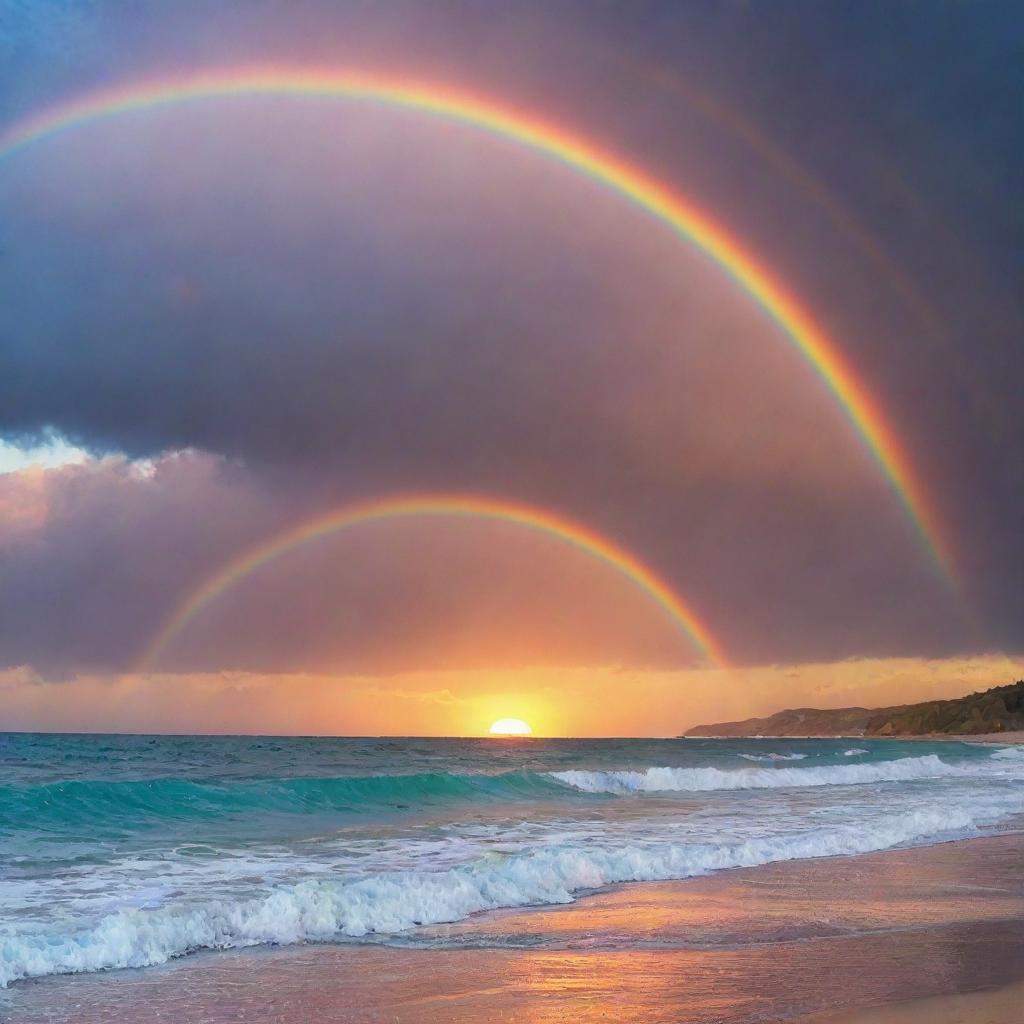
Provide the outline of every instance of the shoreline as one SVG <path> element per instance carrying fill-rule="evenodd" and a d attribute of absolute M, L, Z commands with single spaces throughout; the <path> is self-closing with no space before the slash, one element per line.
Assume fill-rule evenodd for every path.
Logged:
<path fill-rule="evenodd" d="M 932 734 L 917 736 L 897 737 L 872 737 L 870 738 L 944 741 L 952 741 L 978 744 L 983 745 L 1004 745 L 1008 746 L 1024 744 L 1024 730 L 1010 732 L 962 735 L 938 734 Z"/>
<path fill-rule="evenodd" d="M 965 734 L 932 733 L 928 734 L 879 736 L 877 735 L 840 734 L 820 735 L 816 734 L 800 735 L 774 735 L 770 734 L 735 736 L 690 736 L 684 735 L 676 738 L 686 740 L 832 740 L 901 742 L 905 741 L 954 742 L 982 745 L 1012 746 L 1024 744 L 1024 730 L 1003 733 Z"/>
<path fill-rule="evenodd" d="M 0 993 L 0 1016 L 28 1024 L 111 1024 L 128 1018 L 136 1024 L 178 1019 L 195 1024 L 299 1024 L 313 1018 L 322 1022 L 428 1024 L 526 1020 L 549 1024 L 573 1018 L 578 1024 L 614 1020 L 619 1024 L 743 1024 L 765 1018 L 812 1024 L 952 1024 L 959 1018 L 935 1016 L 936 1009 L 977 989 L 993 990 L 971 1002 L 999 1009 L 1002 988 L 1024 980 L 1024 835 L 1010 833 L 854 856 L 778 862 L 755 868 L 730 870 L 681 881 L 625 883 L 560 906 L 496 911 L 396 938 L 388 945 L 369 943 L 267 947 L 194 954 L 158 967 L 30 979 Z M 1019 1024 L 1017 1018 L 962 1018 L 972 1024 Z M 883 1015 L 924 1012 L 907 1000 L 924 1000 L 931 1018 Z"/>

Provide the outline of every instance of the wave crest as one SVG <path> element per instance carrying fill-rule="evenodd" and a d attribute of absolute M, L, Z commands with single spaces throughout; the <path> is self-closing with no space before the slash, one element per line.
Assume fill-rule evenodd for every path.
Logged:
<path fill-rule="evenodd" d="M 251 812 L 308 813 L 362 811 L 368 808 L 404 808 L 460 800 L 495 800 L 536 797 L 556 788 L 544 773 L 517 772 L 497 775 L 440 773 L 338 777 L 308 777 L 237 781 L 199 781 L 171 778 L 114 781 L 100 780 L 72 780 L 36 785 L 0 786 L 0 829 L 63 829 L 75 823 L 101 824 L 109 832 L 135 831 L 159 821 L 200 819 Z"/>
<path fill-rule="evenodd" d="M 402 932 L 420 925 L 454 922 L 484 910 L 571 902 L 577 893 L 620 882 L 681 879 L 721 869 L 757 866 L 777 861 L 865 853 L 967 831 L 1022 809 L 1020 797 L 1010 802 L 990 800 L 959 808 L 937 807 L 888 816 L 869 828 L 856 824 L 817 828 L 800 833 L 726 843 L 554 846 L 502 858 L 491 858 L 437 872 L 393 872 L 336 880 L 308 880 L 244 900 L 220 900 L 155 909 L 124 909 L 108 915 L 89 928 L 66 934 L 29 930 L 8 932 L 0 943 L 0 988 L 19 978 L 155 965 L 200 949 L 223 949 L 264 944 L 289 944 Z"/>
<path fill-rule="evenodd" d="M 995 759 L 1002 759 L 1011 760 L 1024 759 L 1024 746 L 1015 746 L 996 749 L 991 756 Z"/>
<path fill-rule="evenodd" d="M 769 762 L 784 761 L 797 761 L 806 759 L 807 754 L 799 753 L 784 753 L 770 752 L 765 754 L 760 754 L 740 753 L 738 757 L 751 761 L 765 761 Z"/>
<path fill-rule="evenodd" d="M 762 789 L 861 784 L 895 781 L 909 781 L 974 774 L 968 770 L 945 763 L 935 754 L 878 763 L 814 767 L 755 768 L 727 770 L 711 767 L 685 768 L 653 767 L 642 770 L 610 771 L 591 771 L 575 770 L 552 772 L 551 776 L 564 784 L 585 792 L 619 794 L 645 792 L 705 792 L 719 790 Z"/>

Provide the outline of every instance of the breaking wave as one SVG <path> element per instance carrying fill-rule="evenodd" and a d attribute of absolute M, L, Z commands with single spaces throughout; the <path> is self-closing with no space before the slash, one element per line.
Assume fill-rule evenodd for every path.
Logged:
<path fill-rule="evenodd" d="M 808 755 L 801 753 L 781 753 L 772 752 L 764 754 L 758 754 L 740 753 L 738 757 L 751 761 L 796 761 L 805 759 Z"/>
<path fill-rule="evenodd" d="M 1024 746 L 1015 746 L 996 749 L 991 756 L 995 759 L 1001 759 L 1011 760 L 1024 759 Z"/>
<path fill-rule="evenodd" d="M 880 763 L 815 767 L 758 768 L 727 770 L 710 767 L 683 768 L 653 767 L 642 770 L 610 771 L 571 770 L 551 773 L 553 778 L 582 791 L 593 793 L 669 792 L 673 791 L 704 792 L 719 790 L 790 788 L 905 781 L 975 775 L 971 769 L 947 764 L 935 754 L 920 757 L 909 757 Z"/>
<path fill-rule="evenodd" d="M 446 870 L 375 873 L 361 877 L 309 880 L 267 891 L 250 899 L 223 899 L 151 909 L 123 909 L 103 917 L 92 926 L 63 934 L 35 929 L 9 930 L 0 942 L 0 988 L 14 980 L 45 975 L 155 965 L 200 949 L 224 949 L 265 944 L 292 944 L 398 933 L 421 925 L 453 922 L 485 910 L 571 902 L 576 894 L 618 882 L 681 879 L 721 869 L 756 866 L 778 861 L 866 853 L 970 831 L 1022 808 L 1024 800 L 977 801 L 966 807 L 920 809 L 879 818 L 869 828 L 864 823 L 815 828 L 802 833 L 717 844 L 553 845 L 505 857 L 490 857 Z"/>
<path fill-rule="evenodd" d="M 324 778 L 306 777 L 260 780 L 199 782 L 185 779 L 165 778 L 123 781 L 73 780 L 37 785 L 0 786 L 0 829 L 65 827 L 74 823 L 103 824 L 108 831 L 135 831 L 157 822 L 208 818 L 250 812 L 305 814 L 323 812 L 364 811 L 369 808 L 419 807 L 452 801 L 496 801 L 549 795 L 558 788 L 545 773 L 518 772 L 496 775 L 431 773 Z"/>

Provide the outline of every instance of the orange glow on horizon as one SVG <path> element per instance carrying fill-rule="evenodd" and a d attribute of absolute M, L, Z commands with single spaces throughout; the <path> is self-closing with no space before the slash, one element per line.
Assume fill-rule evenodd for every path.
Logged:
<path fill-rule="evenodd" d="M 677 736 L 692 725 L 736 720 L 769 714 L 787 707 L 878 707 L 963 696 L 1024 676 L 1024 655 L 987 655 L 943 659 L 913 658 L 861 659 L 822 663 L 753 666 L 729 669 L 628 670 L 613 666 L 541 667 L 404 673 L 392 676 L 262 675 L 257 673 L 84 676 L 47 682 L 28 669 L 0 670 L 0 712 L 8 729 L 26 731 L 277 735 L 486 737 L 491 724 L 513 709 L 533 727 L 533 737 Z"/>
<path fill-rule="evenodd" d="M 533 731 L 530 725 L 521 719 L 515 718 L 502 718 L 493 722 L 489 729 L 489 734 L 493 736 L 513 736 L 522 737 L 532 735 Z"/>

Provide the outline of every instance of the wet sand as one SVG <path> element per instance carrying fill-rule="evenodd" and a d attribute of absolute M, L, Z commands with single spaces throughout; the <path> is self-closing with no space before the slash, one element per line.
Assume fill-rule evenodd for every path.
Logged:
<path fill-rule="evenodd" d="M 1024 1018 L 1024 984 L 1008 986 L 994 991 L 945 996 L 916 1000 L 867 1011 L 857 1011 L 806 1018 L 798 1024 L 1019 1024 Z"/>
<path fill-rule="evenodd" d="M 307 1024 L 399 1022 L 403 1024 L 465 1024 L 481 1022 L 664 1024 L 745 1024 L 774 1020 L 846 1024 L 1021 1024 L 1016 991 L 1001 989 L 1024 980 L 1024 836 L 1005 836 L 850 858 L 797 861 L 680 882 L 623 885 L 564 907 L 497 913 L 423 932 L 405 946 L 350 944 L 196 954 L 158 968 L 22 981 L 0 995 L 0 1017 L 15 1024 L 156 1024 Z"/>

